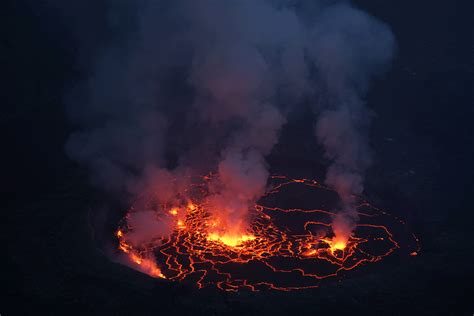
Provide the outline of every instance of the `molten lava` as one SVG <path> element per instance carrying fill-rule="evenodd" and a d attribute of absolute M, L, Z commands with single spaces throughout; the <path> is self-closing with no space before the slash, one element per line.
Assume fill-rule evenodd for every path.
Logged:
<path fill-rule="evenodd" d="M 342 241 L 338 241 L 333 238 L 332 240 L 323 239 L 328 244 L 330 249 L 333 253 L 338 250 L 343 251 L 346 247 L 347 246 L 346 242 Z"/>
<path fill-rule="evenodd" d="M 212 233 L 208 234 L 207 239 L 211 241 L 216 241 L 220 242 L 225 245 L 232 247 L 244 246 L 245 242 L 253 240 L 255 240 L 256 237 L 252 235 L 231 235 L 223 234 L 225 235 L 220 235 L 217 233 Z"/>
<path fill-rule="evenodd" d="M 353 235 L 346 241 L 336 240 L 332 235 L 332 220 L 336 214 L 331 211 L 315 208 L 285 208 L 277 206 L 280 202 L 279 197 L 283 194 L 285 201 L 291 200 L 292 193 L 299 194 L 308 189 L 308 196 L 313 197 L 317 191 L 334 192 L 313 180 L 301 179 L 290 179 L 280 176 L 273 176 L 274 186 L 259 202 L 253 211 L 253 220 L 248 231 L 230 234 L 219 230 L 219 219 L 213 218 L 208 209 L 206 183 L 212 176 L 206 176 L 198 183 L 193 185 L 194 191 L 180 206 L 155 205 L 151 198 L 150 204 L 155 208 L 157 212 L 173 218 L 174 228 L 171 234 L 139 242 L 131 237 L 135 233 L 126 216 L 116 234 L 119 241 L 119 249 L 126 254 L 136 269 L 152 276 L 195 284 L 200 288 L 211 286 L 227 291 L 271 289 L 285 291 L 318 287 L 323 280 L 331 278 L 362 265 L 379 261 L 404 247 L 412 256 L 419 253 L 418 239 L 413 235 L 406 236 L 403 232 L 404 222 L 372 206 L 362 199 L 358 208 L 360 220 Z M 396 233 L 389 226 L 398 227 Z M 132 207 L 128 213 L 138 211 Z"/>

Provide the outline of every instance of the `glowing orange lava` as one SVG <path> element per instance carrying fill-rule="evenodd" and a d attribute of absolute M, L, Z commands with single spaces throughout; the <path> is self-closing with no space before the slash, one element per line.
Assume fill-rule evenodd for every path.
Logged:
<path fill-rule="evenodd" d="M 237 236 L 229 235 L 223 234 L 225 235 L 220 235 L 217 233 L 210 233 L 207 238 L 208 240 L 213 241 L 217 241 L 231 247 L 244 246 L 246 242 L 253 240 L 255 240 L 256 237 L 252 235 L 243 235 Z"/>
<path fill-rule="evenodd" d="M 206 197 L 206 184 L 213 176 L 206 176 L 201 183 L 195 185 L 199 198 L 189 199 L 184 207 L 171 207 L 161 206 L 156 210 L 172 217 L 185 213 L 183 217 L 174 220 L 174 231 L 169 235 L 136 244 L 128 237 L 135 229 L 127 224 L 126 217 L 116 233 L 119 243 L 118 248 L 134 262 L 136 269 L 152 276 L 195 284 L 200 288 L 207 286 L 215 286 L 220 289 L 233 292 L 246 289 L 253 291 L 268 289 L 287 291 L 318 287 L 323 280 L 331 278 L 365 264 L 377 262 L 402 248 L 402 241 L 396 239 L 399 234 L 403 241 L 403 245 L 412 257 L 419 253 L 418 239 L 413 235 L 405 236 L 391 231 L 388 225 L 404 227 L 404 222 L 384 212 L 369 205 L 366 201 L 360 200 L 359 211 L 360 220 L 353 235 L 346 241 L 334 240 L 331 225 L 335 212 L 316 208 L 277 208 L 281 194 L 290 199 L 293 191 L 299 193 L 307 189 L 310 198 L 317 190 L 334 193 L 314 180 L 300 179 L 288 179 L 282 176 L 272 176 L 274 186 L 252 211 L 254 216 L 249 231 L 239 235 L 222 233 L 215 230 L 218 223 L 207 210 Z"/>

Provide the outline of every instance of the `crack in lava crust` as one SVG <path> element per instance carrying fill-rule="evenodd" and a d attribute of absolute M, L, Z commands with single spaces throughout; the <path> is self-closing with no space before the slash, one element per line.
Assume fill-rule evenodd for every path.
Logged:
<path fill-rule="evenodd" d="M 219 224 L 206 209 L 207 182 L 212 179 L 213 175 L 204 177 L 201 182 L 193 185 L 194 193 L 187 192 L 194 197 L 188 200 L 180 207 L 154 206 L 165 216 L 172 219 L 173 231 L 169 236 L 164 236 L 134 243 L 129 237 L 135 230 L 126 220 L 134 210 L 133 206 L 116 232 L 119 242 L 119 249 L 127 255 L 131 264 L 137 269 L 152 276 L 170 280 L 194 283 L 200 288 L 211 286 L 227 291 L 237 291 L 245 289 L 256 291 L 267 289 L 287 291 L 319 287 L 322 280 L 336 277 L 345 271 L 352 270 L 364 264 L 377 262 L 400 249 L 413 256 L 419 252 L 419 242 L 415 235 L 407 233 L 405 222 L 371 205 L 360 198 L 358 208 L 360 220 L 353 235 L 346 245 L 332 245 L 331 240 L 332 235 L 331 220 L 336 213 L 318 208 L 288 208 L 278 207 L 279 198 L 282 193 L 287 202 L 291 200 L 292 192 L 300 193 L 306 190 L 311 198 L 318 190 L 327 195 L 335 195 L 333 191 L 313 180 L 303 179 L 289 179 L 283 176 L 273 176 L 274 187 L 255 206 L 252 223 L 249 232 L 240 238 L 227 241 L 209 232 Z"/>

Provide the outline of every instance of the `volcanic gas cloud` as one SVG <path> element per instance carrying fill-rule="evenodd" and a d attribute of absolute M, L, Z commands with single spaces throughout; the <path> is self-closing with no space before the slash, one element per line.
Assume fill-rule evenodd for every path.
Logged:
<path fill-rule="evenodd" d="M 323 147 L 330 163 L 325 181 L 340 197 L 336 213 L 331 214 L 331 231 L 327 232 L 335 249 L 343 250 L 349 243 L 358 219 L 356 195 L 362 194 L 364 173 L 370 164 L 370 153 L 367 136 L 371 115 L 363 100 L 371 78 L 386 67 L 391 60 L 395 45 L 393 35 L 386 25 L 345 1 L 323 1 L 245 0 L 241 1 L 108 1 L 106 41 L 101 42 L 98 56 L 86 63 L 87 78 L 72 91 L 68 103 L 68 113 L 78 128 L 66 144 L 69 156 L 91 169 L 93 183 L 116 199 L 134 206 L 125 219 L 125 226 L 133 229 L 119 230 L 121 245 L 122 250 L 131 254 L 130 245 L 161 240 L 185 225 L 193 213 L 196 201 L 205 201 L 206 227 L 195 228 L 207 239 L 234 246 L 256 239 L 254 225 L 260 214 L 254 212 L 257 203 L 268 191 L 269 168 L 265 160 L 278 140 L 279 133 L 291 113 L 307 106 L 314 108 L 314 136 Z M 192 196 L 193 178 L 210 172 L 214 175 L 205 182 L 205 196 Z M 150 274 L 160 275 L 153 257 L 146 262 Z M 81 38 L 78 46 L 88 46 L 87 39 Z M 142 262 L 147 259 L 142 256 L 134 259 Z"/>

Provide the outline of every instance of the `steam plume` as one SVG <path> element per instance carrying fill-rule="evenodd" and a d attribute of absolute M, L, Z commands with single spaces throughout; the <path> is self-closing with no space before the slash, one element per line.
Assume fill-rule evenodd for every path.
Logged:
<path fill-rule="evenodd" d="M 353 204 L 353 195 L 362 194 L 364 173 L 371 161 L 371 154 L 368 142 L 368 129 L 371 117 L 371 111 L 364 105 L 363 98 L 367 90 L 370 78 L 384 69 L 392 57 L 395 43 L 393 36 L 388 27 L 361 11 L 346 5 L 336 5 L 325 11 L 320 17 L 314 36 L 312 51 L 320 72 L 320 77 L 326 89 L 327 98 L 319 108 L 320 113 L 315 128 L 318 141 L 324 146 L 326 155 L 332 162 L 326 174 L 326 183 L 337 190 L 342 202 L 342 210 L 334 220 L 333 225 L 336 241 L 345 244 L 350 236 L 357 220 L 357 213 Z"/>
<path fill-rule="evenodd" d="M 336 234 L 348 236 L 355 220 L 351 196 L 363 191 L 363 175 L 370 162 L 367 134 L 370 115 L 363 102 L 369 79 L 391 59 L 394 43 L 393 36 L 385 25 L 343 1 L 249 1 L 113 1 L 107 2 L 112 17 L 109 23 L 110 41 L 95 62 L 87 69 L 90 75 L 76 90 L 69 103 L 69 114 L 78 127 L 67 144 L 68 155 L 91 169 L 93 182 L 101 188 L 128 199 L 140 193 L 155 194 L 160 201 L 172 203 L 183 186 L 184 176 L 211 170 L 218 172 L 220 178 L 210 189 L 209 206 L 228 234 L 244 231 L 248 223 L 248 210 L 265 191 L 268 175 L 268 168 L 265 159 L 277 142 L 279 132 L 286 120 L 286 114 L 305 100 L 312 100 L 317 118 L 316 135 L 331 162 L 325 182 L 337 189 L 343 203 L 343 211 L 335 223 Z"/>

